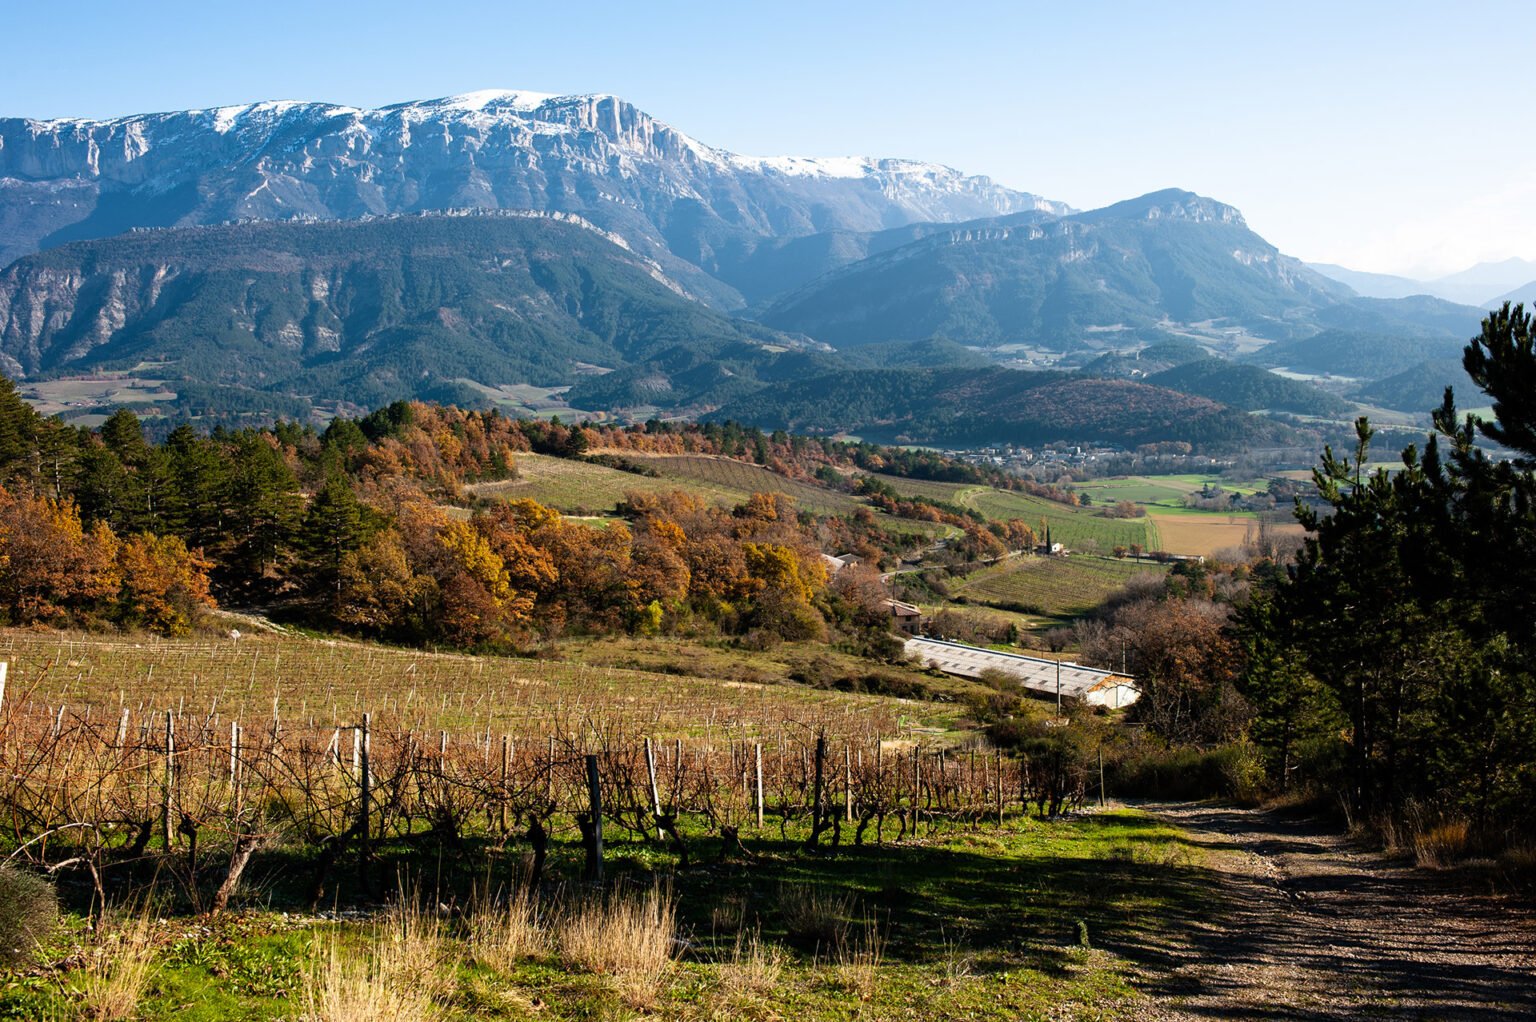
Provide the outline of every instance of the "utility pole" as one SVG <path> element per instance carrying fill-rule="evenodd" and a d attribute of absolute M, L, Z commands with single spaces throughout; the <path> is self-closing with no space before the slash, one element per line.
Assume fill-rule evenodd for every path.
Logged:
<path fill-rule="evenodd" d="M 1056 693 L 1057 713 L 1058 719 L 1062 714 L 1061 665 L 1058 653 L 1056 661 Z"/>

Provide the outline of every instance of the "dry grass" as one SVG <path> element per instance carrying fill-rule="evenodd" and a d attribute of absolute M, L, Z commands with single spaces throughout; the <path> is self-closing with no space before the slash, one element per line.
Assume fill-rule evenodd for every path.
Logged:
<path fill-rule="evenodd" d="M 403 901 L 391 912 L 383 938 L 387 943 L 379 957 L 383 978 L 396 987 L 416 991 L 435 1003 L 445 1002 L 455 990 L 451 965 L 455 956 L 446 941 L 441 919 L 416 899 Z"/>
<path fill-rule="evenodd" d="M 707 1017 L 712 1020 L 768 1020 L 780 1018 L 777 1008 L 782 996 L 788 955 L 776 944 L 763 942 L 757 932 L 738 932 L 729 956 L 716 963 L 717 984 L 707 1001 Z"/>
<path fill-rule="evenodd" d="M 57 928 L 59 915 L 56 895 L 51 884 L 45 879 L 0 863 L 0 966 L 17 963 L 31 955 L 41 941 L 45 939 Z"/>
<path fill-rule="evenodd" d="M 403 901 L 376 930 L 365 950 L 353 953 L 333 939 L 306 975 L 305 996 L 309 1017 L 316 1022 L 362 1022 L 374 1019 L 390 1019 L 402 1022 L 428 1022 L 441 1016 L 441 1007 L 455 992 L 452 954 L 437 916 L 425 910 L 418 900 Z"/>
<path fill-rule="evenodd" d="M 107 1022 L 132 1017 L 156 972 L 154 923 L 145 912 L 124 915 L 116 922 L 101 921 L 97 938 L 87 951 L 84 965 L 73 978 L 70 987 L 80 998 L 84 1017 Z"/>
<path fill-rule="evenodd" d="M 669 887 L 658 886 L 639 894 L 619 890 L 610 893 L 606 898 L 586 900 L 568 907 L 556 924 L 556 935 L 562 958 L 571 966 L 611 977 L 617 990 L 632 1007 L 645 1007 L 653 1002 L 675 960 L 675 903 Z"/>
<path fill-rule="evenodd" d="M 1446 869 L 1465 857 L 1469 847 L 1470 828 L 1465 820 L 1449 819 L 1438 822 L 1423 829 L 1415 829 L 1412 843 L 1416 861 L 1419 866 L 1436 869 Z"/>
<path fill-rule="evenodd" d="M 837 949 L 835 961 L 835 974 L 837 985 L 864 1000 L 870 999 L 874 994 L 885 947 L 885 938 L 875 918 L 868 918 L 850 932 Z"/>
<path fill-rule="evenodd" d="M 945 935 L 942 940 L 942 949 L 943 981 L 946 986 L 956 986 L 973 977 L 976 958 L 975 954 L 962 939 L 952 939 Z"/>
<path fill-rule="evenodd" d="M 737 1001 L 771 996 L 779 988 L 787 958 L 785 951 L 776 944 L 762 942 L 759 932 L 737 934 L 730 958 L 719 964 L 720 992 L 730 1000 Z"/>
<path fill-rule="evenodd" d="M 711 931 L 716 934 L 740 934 L 747 922 L 748 908 L 746 899 L 738 894 L 730 894 L 725 896 L 711 907 Z"/>
<path fill-rule="evenodd" d="M 788 934 L 793 938 L 828 950 L 839 949 L 847 942 L 849 925 L 848 919 L 852 908 L 853 900 L 851 895 L 814 885 L 785 884 L 779 890 L 779 909 Z"/>
<path fill-rule="evenodd" d="M 370 1022 L 387 1019 L 397 1022 L 431 1022 L 439 1014 L 430 997 L 420 990 L 398 984 L 391 946 L 387 941 L 376 942 L 361 954 L 349 952 L 333 940 L 326 951 L 305 975 L 306 1017 L 314 1022 Z"/>
<path fill-rule="evenodd" d="M 1517 844 L 1504 850 L 1498 857 L 1499 864 L 1506 869 L 1518 873 L 1536 873 L 1536 844 Z"/>
<path fill-rule="evenodd" d="M 541 925 L 536 909 L 531 900 L 513 895 L 502 905 L 487 897 L 476 901 L 468 921 L 469 941 L 472 954 L 477 961 L 500 972 L 509 972 L 522 960 L 546 951 L 549 946 L 549 937 Z"/>

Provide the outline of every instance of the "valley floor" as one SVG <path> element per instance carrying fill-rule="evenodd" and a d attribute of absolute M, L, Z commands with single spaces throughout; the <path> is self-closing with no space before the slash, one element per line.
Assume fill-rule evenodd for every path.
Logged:
<path fill-rule="evenodd" d="M 1205 861 L 1219 883 L 1226 909 L 1193 917 L 1164 932 L 1157 944 L 1124 954 L 1139 961 L 1142 974 L 1133 984 L 1152 997 L 1167 1019 L 1408 1020 L 1508 1020 L 1536 1018 L 1536 909 L 1490 891 L 1490 877 L 1419 869 L 1358 848 L 1347 838 L 1315 822 L 1214 805 L 1145 805 L 1158 818 L 1183 830 L 1188 841 L 1207 850 Z"/>

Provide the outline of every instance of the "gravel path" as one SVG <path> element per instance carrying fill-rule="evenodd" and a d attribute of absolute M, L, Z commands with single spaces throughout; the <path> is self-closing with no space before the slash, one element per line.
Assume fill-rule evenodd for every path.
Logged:
<path fill-rule="evenodd" d="M 1157 804 L 1142 807 L 1186 830 L 1189 841 L 1208 850 L 1207 861 L 1229 904 L 1174 922 L 1167 942 L 1138 949 L 1142 987 L 1172 1019 L 1343 1020 L 1347 1019 L 1536 1020 L 1536 908 L 1490 891 L 1487 878 L 1419 870 L 1365 851 L 1319 823 L 1230 807 Z"/>

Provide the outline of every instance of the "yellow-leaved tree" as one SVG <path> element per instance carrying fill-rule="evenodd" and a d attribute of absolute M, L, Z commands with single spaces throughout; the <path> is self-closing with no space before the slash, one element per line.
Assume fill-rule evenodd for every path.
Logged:
<path fill-rule="evenodd" d="M 109 527 L 101 523 L 87 533 L 72 501 L 59 502 L 25 493 L 15 494 L 0 488 L 0 607 L 12 624 L 61 623 L 72 613 L 91 613 L 103 599 L 117 592 L 119 581 L 117 563 L 118 540 Z"/>
<path fill-rule="evenodd" d="M 144 532 L 133 535 L 121 543 L 117 558 L 121 581 L 119 603 L 123 620 L 167 635 L 183 635 L 189 632 L 199 613 L 216 605 L 209 591 L 208 572 L 213 564 L 198 551 L 189 550 L 181 538 Z"/>

